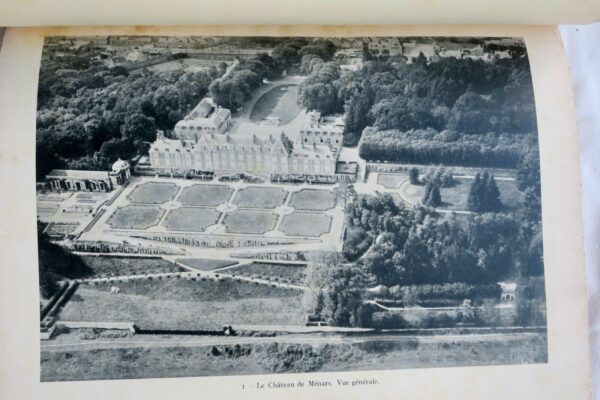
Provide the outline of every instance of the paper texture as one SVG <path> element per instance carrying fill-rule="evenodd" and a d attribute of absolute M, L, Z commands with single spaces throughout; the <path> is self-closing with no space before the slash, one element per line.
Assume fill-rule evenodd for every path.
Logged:
<path fill-rule="evenodd" d="M 1 337 L 11 345 L 2 347 L 3 367 L 0 371 L 3 398 L 74 398 L 84 392 L 91 398 L 119 397 L 144 398 L 234 398 L 242 395 L 242 385 L 256 387 L 257 382 L 302 380 L 308 376 L 317 379 L 378 379 L 374 387 L 349 387 L 257 390 L 250 396 L 264 398 L 346 397 L 359 398 L 378 396 L 385 398 L 589 398 L 587 321 L 579 178 L 578 151 L 575 118 L 566 65 L 556 32 L 549 28 L 484 27 L 454 28 L 443 27 L 323 28 L 281 27 L 223 28 L 120 29 L 8 30 L 0 60 L 2 148 L 0 170 L 5 193 L 1 206 L 6 219 L 3 229 L 5 262 L 10 268 L 2 269 L 1 281 L 11 283 L 3 285 Z M 524 38 L 529 54 L 536 100 L 541 158 L 544 235 L 544 250 L 548 320 L 548 364 L 413 370 L 302 374 L 252 377 L 184 378 L 157 380 L 39 384 L 39 351 L 36 252 L 30 250 L 35 244 L 34 140 L 37 80 L 43 35 L 136 34 L 170 35 L 233 35 L 350 36 L 495 36 Z"/>
<path fill-rule="evenodd" d="M 79 26 L 102 25 L 146 25 L 227 24 L 231 25 L 244 24 L 306 24 L 310 25 L 321 24 L 335 25 L 348 24 L 534 24 L 585 23 L 600 19 L 600 3 L 592 0 L 535 0 L 524 2 L 513 0 L 500 1 L 496 0 L 476 1 L 455 0 L 449 1 L 422 1 L 418 0 L 400 1 L 391 0 L 357 1 L 331 1 L 259 0 L 251 2 L 240 0 L 225 0 L 217 5 L 206 1 L 178 0 L 167 2 L 159 0 L 145 1 L 143 5 L 134 0 L 118 1 L 93 1 L 61 0 L 50 3 L 42 0 L 9 0 L 0 3 L 0 26 Z"/>

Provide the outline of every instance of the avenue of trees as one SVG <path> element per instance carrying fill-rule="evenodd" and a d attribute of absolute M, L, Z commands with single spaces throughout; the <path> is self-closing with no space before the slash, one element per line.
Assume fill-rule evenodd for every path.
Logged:
<path fill-rule="evenodd" d="M 262 84 L 264 79 L 273 79 L 281 76 L 284 72 L 288 73 L 293 72 L 308 73 L 326 60 L 331 60 L 335 51 L 335 47 L 330 41 L 310 41 L 300 38 L 284 39 L 274 47 L 271 55 L 264 53 L 258 55 L 250 59 L 240 61 L 223 79 L 215 80 L 210 86 L 210 93 L 215 103 L 232 110 L 236 110 L 252 97 L 253 92 Z"/>
<path fill-rule="evenodd" d="M 420 130 L 410 130 L 405 132 L 395 131 L 379 131 L 370 127 L 364 130 L 360 145 L 359 152 L 361 157 L 368 160 L 397 162 L 421 164 L 437 164 L 471 166 L 483 166 L 501 168 L 513 168 L 517 166 L 523 154 L 537 146 L 537 135 L 523 134 L 511 134 L 461 135 L 450 131 L 438 132 L 432 129 Z"/>

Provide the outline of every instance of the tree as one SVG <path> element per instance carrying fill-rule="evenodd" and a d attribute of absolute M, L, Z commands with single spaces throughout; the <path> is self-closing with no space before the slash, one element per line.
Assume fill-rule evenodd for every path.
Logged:
<path fill-rule="evenodd" d="M 353 265 L 338 264 L 329 266 L 329 273 L 325 276 L 326 296 L 326 300 L 329 318 L 332 325 L 339 326 L 358 326 L 366 320 L 363 307 L 363 297 L 367 282 L 367 277 L 357 266 Z"/>
<path fill-rule="evenodd" d="M 59 245 L 52 243 L 44 232 L 45 225 L 38 221 L 37 228 L 38 252 L 40 294 L 45 298 L 50 297 L 58 287 L 56 283 L 60 278 L 78 278 L 86 276 L 91 272 L 89 267 L 83 263 L 82 259 L 77 255 L 71 253 Z"/>
<path fill-rule="evenodd" d="M 485 184 L 484 210 L 491 212 L 499 212 L 502 208 L 502 204 L 500 198 L 500 193 L 494 177 L 493 175 L 488 175 Z"/>
<path fill-rule="evenodd" d="M 416 167 L 412 167 L 409 171 L 409 180 L 412 185 L 416 185 L 420 183 L 419 180 L 419 172 L 417 168 Z"/>
<path fill-rule="evenodd" d="M 492 174 L 491 176 L 486 169 L 482 175 L 476 174 L 475 179 L 471 185 L 468 200 L 468 208 L 470 211 L 481 212 L 499 212 L 502 208 L 502 204 L 500 198 L 500 193 L 494 178 Z"/>
<path fill-rule="evenodd" d="M 517 186 L 519 190 L 524 191 L 529 188 L 531 188 L 539 195 L 541 191 L 540 176 L 540 164 L 539 151 L 537 147 L 537 143 L 535 143 L 530 150 L 523 154 L 517 168 Z"/>
<path fill-rule="evenodd" d="M 121 127 L 121 133 L 123 138 L 131 140 L 149 141 L 150 142 L 156 140 L 156 126 L 153 118 L 151 118 L 139 113 L 126 116 L 124 124 Z"/>
<path fill-rule="evenodd" d="M 440 183 L 436 180 L 431 180 L 426 183 L 425 193 L 422 202 L 426 205 L 434 208 L 440 206 L 442 202 L 441 198 L 440 189 Z"/>
<path fill-rule="evenodd" d="M 467 206 L 470 211 L 478 212 L 482 210 L 483 206 L 482 203 L 483 183 L 481 177 L 479 173 L 477 173 L 470 187 L 469 192 L 467 203 Z"/>

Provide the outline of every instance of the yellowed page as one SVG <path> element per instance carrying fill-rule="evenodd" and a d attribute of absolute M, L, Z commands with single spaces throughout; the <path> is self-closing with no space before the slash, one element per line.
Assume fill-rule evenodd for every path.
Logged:
<path fill-rule="evenodd" d="M 567 66 L 557 31 L 548 27 L 481 26 L 463 27 L 426 26 L 412 27 L 391 26 L 379 27 L 224 27 L 129 28 L 8 29 L 0 57 L 0 180 L 3 194 L 0 203 L 3 266 L 0 270 L 0 308 L 1 312 L 0 335 L 0 397 L 8 399 L 80 399 L 128 398 L 151 399 L 284 398 L 296 399 L 305 398 L 474 399 L 581 399 L 590 398 L 587 322 L 578 149 L 575 114 Z M 544 364 L 445 368 L 434 368 L 353 372 L 323 372 L 307 374 L 71 382 L 40 383 L 40 344 L 38 310 L 38 283 L 36 241 L 35 152 L 36 96 L 40 56 L 44 35 L 93 35 L 97 34 L 146 35 L 229 35 L 344 36 L 482 36 L 523 37 L 526 43 L 531 64 L 537 111 L 541 160 L 544 248 L 548 325 L 548 362 Z M 349 387 L 274 389 L 243 389 L 272 381 L 295 382 L 313 379 L 334 381 L 338 379 L 350 380 L 376 378 L 376 385 Z"/>
<path fill-rule="evenodd" d="M 152 0 L 141 2 L 134 0 L 87 1 L 61 0 L 50 2 L 42 0 L 7 0 L 0 3 L 0 26 L 60 26 L 127 25 L 246 24 L 412 24 L 557 24 L 587 23 L 600 19 L 600 3 L 592 0 L 531 0 L 526 2 L 515 0 L 488 0 L 480 1 L 454 0 L 450 1 L 434 0 L 423 1 L 419 0 L 328 1 L 264 0 L 249 1 L 239 0 L 225 0 L 218 3 L 189 0 L 178 0 L 170 1 Z"/>

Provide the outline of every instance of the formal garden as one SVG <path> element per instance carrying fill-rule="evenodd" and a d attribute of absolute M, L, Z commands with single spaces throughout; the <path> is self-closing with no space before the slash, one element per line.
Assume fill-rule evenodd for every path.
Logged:
<path fill-rule="evenodd" d="M 331 217 L 321 213 L 298 212 L 294 212 L 285 216 L 279 228 L 280 231 L 290 236 L 298 236 L 317 237 L 330 231 L 332 219 Z"/>
<path fill-rule="evenodd" d="M 273 187 L 265 187 L 252 186 L 239 190 L 236 194 L 232 202 L 242 208 L 250 208 L 271 209 L 283 205 L 289 192 L 282 189 Z"/>
<path fill-rule="evenodd" d="M 275 225 L 277 217 L 275 214 L 270 211 L 264 210 L 236 210 L 227 213 L 224 219 L 224 224 L 228 233 L 251 234 L 262 234 L 273 229 Z"/>
<path fill-rule="evenodd" d="M 184 205 L 193 206 L 216 206 L 227 202 L 233 192 L 232 188 L 226 185 L 197 184 L 192 186 L 184 188 L 178 197 L 178 201 Z"/>
<path fill-rule="evenodd" d="M 107 224 L 114 229 L 146 229 L 157 224 L 162 216 L 164 212 L 158 205 L 150 205 L 130 204 L 123 207 L 117 208 L 107 221 Z"/>
<path fill-rule="evenodd" d="M 181 207 L 176 209 L 170 210 L 162 224 L 166 229 L 174 231 L 189 231 L 200 232 L 205 230 L 208 226 L 216 224 L 221 214 L 216 210 L 212 208 L 188 207 Z"/>
<path fill-rule="evenodd" d="M 133 203 L 156 204 L 161 204 L 174 199 L 179 189 L 179 186 L 173 183 L 153 182 L 148 182 L 136 186 L 128 196 L 129 201 Z"/>
<path fill-rule="evenodd" d="M 309 189 L 304 189 L 293 193 L 290 202 L 291 206 L 298 210 L 321 211 L 327 210 L 333 208 L 335 205 L 335 193 L 329 190 Z"/>

